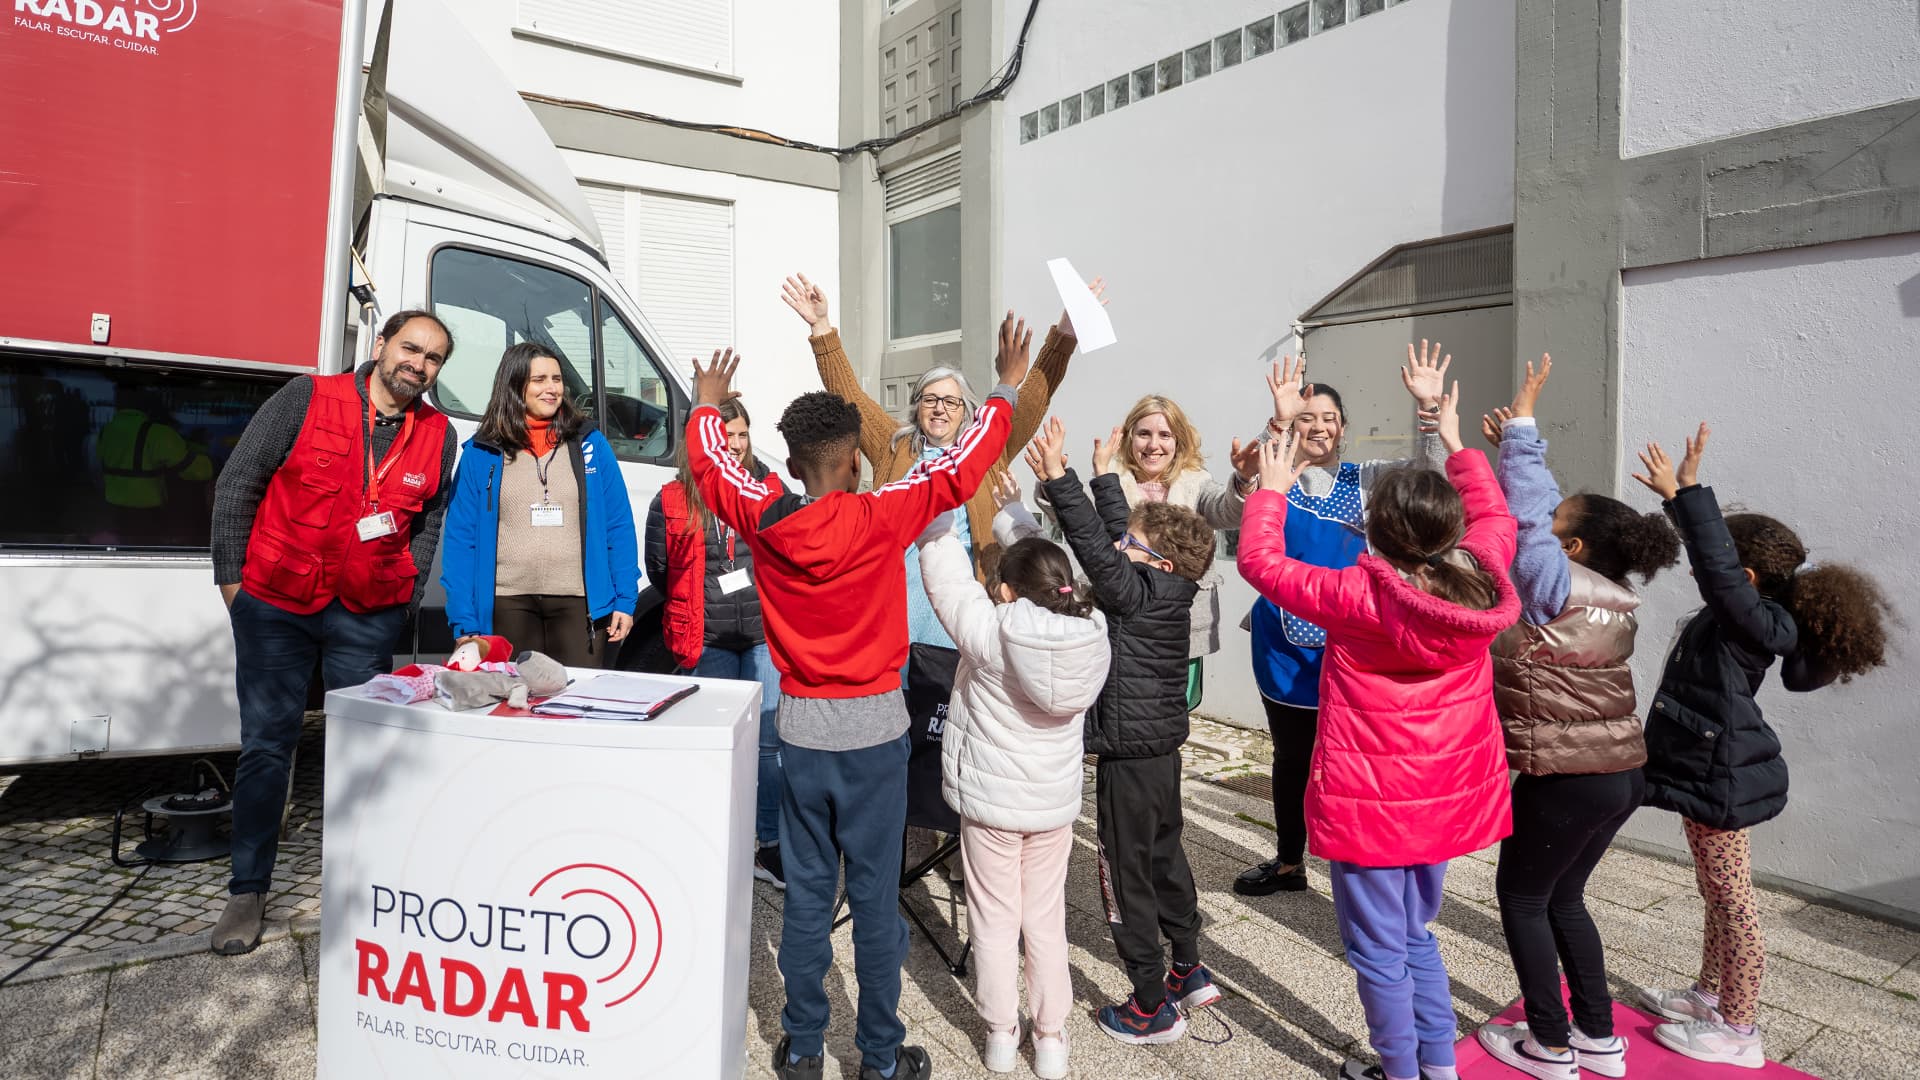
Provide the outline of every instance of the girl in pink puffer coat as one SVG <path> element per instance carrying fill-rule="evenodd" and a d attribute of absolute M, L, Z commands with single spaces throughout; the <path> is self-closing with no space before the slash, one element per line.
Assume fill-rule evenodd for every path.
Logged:
<path fill-rule="evenodd" d="M 1447 859 L 1492 846 L 1512 830 L 1502 729 L 1495 709 L 1489 645 L 1520 616 L 1517 596 L 1505 573 L 1515 553 L 1516 527 L 1485 455 L 1461 449 L 1456 384 L 1433 422 L 1447 451 L 1446 475 L 1409 466 L 1380 476 L 1370 495 L 1365 526 L 1370 550 L 1355 566 L 1335 571 L 1291 560 L 1285 552 L 1286 492 L 1299 477 L 1290 445 L 1263 444 L 1261 487 L 1246 503 L 1238 556 L 1239 571 L 1265 598 L 1327 630 L 1319 727 L 1306 798 L 1310 851 L 1330 861 L 1336 914 L 1381 1065 L 1348 1061 L 1341 1075 L 1356 1080 L 1412 1080 L 1454 1076 L 1455 1023 L 1447 974 L 1428 924 L 1437 916 Z"/>

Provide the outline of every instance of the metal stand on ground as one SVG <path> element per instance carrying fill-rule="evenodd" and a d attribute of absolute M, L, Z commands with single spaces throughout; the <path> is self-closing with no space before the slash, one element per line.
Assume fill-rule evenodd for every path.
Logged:
<path fill-rule="evenodd" d="M 933 869 L 958 852 L 960 844 L 958 835 L 950 835 L 920 862 L 909 867 L 904 865 L 900 877 L 898 902 L 901 909 L 934 949 L 949 972 L 957 978 L 967 975 L 971 946 L 970 940 L 962 939 L 957 958 L 939 941 L 928 924 L 909 902 L 906 891 L 910 886 L 926 877 Z M 843 889 L 836 903 L 834 925 L 836 929 L 852 918 L 852 913 L 839 914 L 848 901 Z"/>

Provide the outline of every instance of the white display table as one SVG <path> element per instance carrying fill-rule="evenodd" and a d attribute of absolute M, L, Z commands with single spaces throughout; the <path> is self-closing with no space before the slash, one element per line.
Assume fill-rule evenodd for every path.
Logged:
<path fill-rule="evenodd" d="M 324 1080 L 529 1077 L 738 1078 L 744 1067 L 759 690 L 757 683 L 698 679 L 702 689 L 650 722 L 592 721 L 450 712 L 432 704 L 398 706 L 370 700 L 356 688 L 328 693 L 318 1075 Z M 576 681 L 601 673 L 575 670 Z"/>

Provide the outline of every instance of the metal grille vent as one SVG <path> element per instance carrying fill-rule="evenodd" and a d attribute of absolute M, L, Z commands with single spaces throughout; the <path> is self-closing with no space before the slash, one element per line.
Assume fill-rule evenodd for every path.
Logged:
<path fill-rule="evenodd" d="M 1365 313 L 1423 307 L 1483 297 L 1507 296 L 1512 292 L 1512 227 L 1501 228 L 1396 246 L 1303 315 L 1302 322 L 1317 322 Z"/>
<path fill-rule="evenodd" d="M 956 150 L 923 163 L 893 171 L 883 178 L 885 210 L 892 211 L 959 185 L 961 172 L 960 152 Z"/>

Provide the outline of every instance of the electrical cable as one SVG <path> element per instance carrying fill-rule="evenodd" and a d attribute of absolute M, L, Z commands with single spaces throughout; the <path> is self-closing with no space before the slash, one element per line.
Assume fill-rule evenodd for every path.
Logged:
<path fill-rule="evenodd" d="M 980 89 L 945 112 L 892 135 L 866 139 L 845 147 L 832 147 L 804 140 L 786 138 L 758 129 L 733 125 L 682 120 L 644 111 L 619 108 L 581 100 L 531 92 L 522 93 L 522 98 L 528 101 L 654 123 L 682 129 L 707 132 L 794 149 L 825 154 L 842 159 L 865 153 L 874 153 L 914 137 L 977 106 L 1004 98 L 1020 73 L 1030 32 L 1040 0 L 1030 0 L 1014 49 L 1008 57 Z"/>

